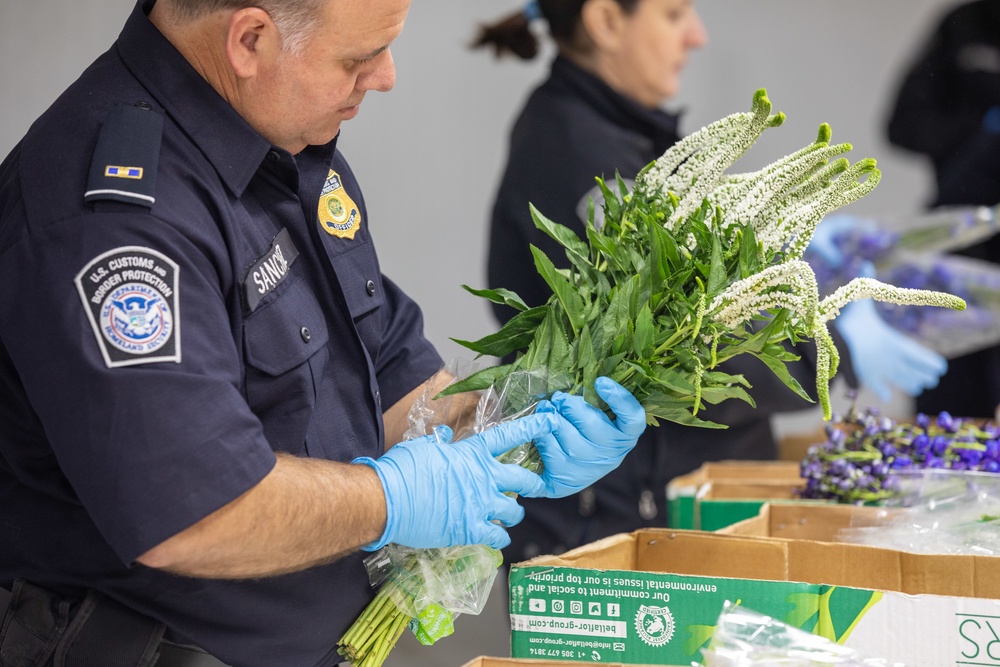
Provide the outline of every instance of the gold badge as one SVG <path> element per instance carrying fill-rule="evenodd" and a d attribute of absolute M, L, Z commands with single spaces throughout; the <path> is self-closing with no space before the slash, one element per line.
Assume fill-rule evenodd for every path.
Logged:
<path fill-rule="evenodd" d="M 334 170 L 330 170 L 319 199 L 318 210 L 318 216 L 321 227 L 330 235 L 340 238 L 353 239 L 361 224 L 361 216 L 359 208 L 343 187 L 340 176 Z"/>

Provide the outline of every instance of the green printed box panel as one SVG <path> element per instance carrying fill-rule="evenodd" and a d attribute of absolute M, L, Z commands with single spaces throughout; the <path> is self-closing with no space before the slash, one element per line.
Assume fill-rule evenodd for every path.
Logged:
<path fill-rule="evenodd" d="M 730 600 L 835 641 L 844 641 L 868 608 L 880 598 L 881 593 L 868 590 L 797 583 L 659 574 L 630 571 L 513 566 L 510 576 L 510 605 L 513 657 L 635 664 L 687 666 L 700 659 L 701 651 L 711 638 L 725 600 Z"/>
<path fill-rule="evenodd" d="M 706 499 L 698 502 L 696 511 L 695 528 L 707 531 L 714 531 L 728 526 L 735 523 L 758 515 L 762 506 L 768 500 L 718 500 Z"/>
<path fill-rule="evenodd" d="M 693 490 L 690 495 L 678 495 L 668 499 L 668 527 L 678 529 L 695 529 L 694 519 L 695 499 Z"/>

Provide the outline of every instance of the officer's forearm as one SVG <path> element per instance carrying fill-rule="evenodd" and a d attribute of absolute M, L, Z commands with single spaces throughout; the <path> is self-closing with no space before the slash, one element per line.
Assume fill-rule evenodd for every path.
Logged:
<path fill-rule="evenodd" d="M 279 455 L 274 469 L 256 486 L 237 499 L 139 557 L 138 562 L 147 566 L 189 576 L 205 578 L 252 578 L 293 572 L 331 561 L 379 538 L 385 528 L 386 512 L 384 493 L 377 475 L 370 467 Z"/>
<path fill-rule="evenodd" d="M 412 406 L 425 395 L 433 397 L 455 380 L 455 376 L 443 369 L 405 396 L 383 413 L 383 418 L 385 429 L 385 443 L 388 448 L 400 442 L 409 426 L 409 416 Z M 480 396 L 479 392 L 469 392 L 429 401 L 426 408 L 434 411 L 434 425 L 444 424 L 450 426 L 457 437 L 462 437 L 464 431 L 475 423 L 476 412 Z"/>

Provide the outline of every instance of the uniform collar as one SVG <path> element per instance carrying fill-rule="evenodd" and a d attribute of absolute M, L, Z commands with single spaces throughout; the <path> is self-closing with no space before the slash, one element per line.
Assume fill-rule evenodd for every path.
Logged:
<path fill-rule="evenodd" d="M 678 126 L 679 114 L 669 113 L 659 109 L 650 109 L 619 93 L 598 77 L 580 67 L 568 59 L 560 55 L 555 58 L 552 65 L 551 80 L 570 89 L 576 94 L 582 97 L 596 110 L 615 124 L 631 129 L 649 137 L 653 142 L 655 152 L 661 153 L 678 141 Z"/>
<path fill-rule="evenodd" d="M 117 41 L 117 49 L 127 68 L 151 94 L 155 101 L 201 150 L 217 171 L 226 185 L 236 196 L 240 196 L 272 147 L 271 143 L 247 123 L 197 72 L 151 22 L 147 15 L 156 0 L 138 0 Z"/>

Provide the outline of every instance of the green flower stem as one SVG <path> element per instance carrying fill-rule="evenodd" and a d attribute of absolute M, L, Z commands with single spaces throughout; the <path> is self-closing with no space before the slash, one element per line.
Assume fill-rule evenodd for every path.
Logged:
<path fill-rule="evenodd" d="M 402 611 L 394 600 L 407 595 L 395 579 L 390 579 L 383 586 L 375 598 L 366 608 L 338 643 L 338 653 L 356 667 L 380 667 L 412 618 L 409 614 Z"/>

